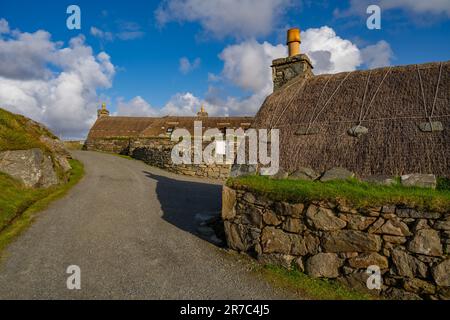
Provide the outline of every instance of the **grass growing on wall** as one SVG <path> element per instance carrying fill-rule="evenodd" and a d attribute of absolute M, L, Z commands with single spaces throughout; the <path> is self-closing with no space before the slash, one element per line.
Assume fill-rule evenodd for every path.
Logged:
<path fill-rule="evenodd" d="M 276 201 L 299 202 L 319 200 L 333 200 L 338 199 L 345 200 L 351 204 L 360 207 L 380 206 L 388 204 L 403 204 L 425 210 L 433 210 L 443 212 L 447 212 L 450 207 L 450 189 L 447 188 L 448 181 L 441 180 L 437 190 L 421 188 L 414 188 L 404 187 L 400 185 L 386 186 L 378 185 L 357 181 L 356 179 L 332 181 L 326 182 L 294 180 L 287 179 L 279 180 L 261 176 L 242 176 L 244 177 L 231 178 L 227 181 L 227 185 L 233 188 L 248 190 L 267 197 Z"/>
<path fill-rule="evenodd" d="M 65 184 L 44 189 L 26 188 L 19 182 L 7 175 L 0 173 L 0 190 L 3 190 L 0 194 L 0 253 L 5 246 L 16 236 L 28 226 L 33 220 L 36 213 L 46 208 L 51 202 L 60 198 L 66 194 L 73 186 L 79 182 L 84 174 L 84 168 L 81 162 L 74 160 L 69 160 L 72 167 L 68 182 Z"/>
<path fill-rule="evenodd" d="M 377 299 L 377 297 L 350 289 L 333 280 L 312 278 L 308 276 L 296 269 L 290 270 L 281 267 L 270 265 L 262 267 L 262 273 L 265 278 L 277 286 L 286 287 L 297 292 L 299 294 L 308 298 L 316 300 L 372 300 Z"/>

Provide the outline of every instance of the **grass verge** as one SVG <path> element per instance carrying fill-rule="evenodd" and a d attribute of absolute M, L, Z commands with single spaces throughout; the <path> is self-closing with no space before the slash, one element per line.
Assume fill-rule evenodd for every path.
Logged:
<path fill-rule="evenodd" d="M 293 180 L 288 179 L 278 180 L 260 176 L 242 176 L 244 177 L 230 178 L 227 182 L 228 186 L 238 189 L 248 190 L 267 197 L 275 201 L 299 202 L 303 202 L 319 200 L 343 200 L 357 207 L 372 207 L 400 203 L 421 209 L 445 212 L 450 208 L 450 190 L 445 187 L 446 183 L 440 183 L 441 188 L 436 190 L 421 188 L 414 188 L 404 187 L 400 185 L 386 186 L 378 185 L 357 181 L 356 179 L 325 182 Z"/>
<path fill-rule="evenodd" d="M 68 181 L 66 184 L 44 189 L 25 188 L 18 182 L 6 175 L 0 173 L 0 188 L 2 191 L 0 194 L 0 256 L 2 251 L 12 240 L 29 226 L 33 221 L 37 212 L 44 210 L 52 202 L 62 197 L 75 185 L 80 181 L 84 174 L 84 168 L 82 163 L 76 160 L 69 160 L 72 167 Z"/>
<path fill-rule="evenodd" d="M 296 291 L 300 295 L 315 300 L 376 300 L 378 297 L 360 292 L 347 288 L 333 280 L 311 278 L 298 270 L 294 269 L 290 270 L 280 267 L 271 265 L 263 266 L 261 271 L 264 278 L 265 278 L 274 285 Z"/>

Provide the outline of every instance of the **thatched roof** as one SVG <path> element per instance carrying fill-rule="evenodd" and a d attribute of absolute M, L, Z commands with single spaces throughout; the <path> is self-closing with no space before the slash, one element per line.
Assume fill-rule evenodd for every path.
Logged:
<path fill-rule="evenodd" d="M 297 77 L 267 98 L 257 115 L 254 122 L 255 128 L 280 128 L 280 166 L 286 170 L 293 171 L 301 167 L 308 167 L 318 170 L 324 170 L 339 166 L 352 170 L 360 175 L 398 175 L 408 173 L 430 173 L 450 177 L 450 62 L 412 65 L 316 76 L 306 79 Z M 356 138 L 346 132 L 359 124 L 368 129 L 368 133 Z M 440 122 L 443 126 L 443 131 L 424 132 L 418 127 L 429 128 L 429 122 Z"/>
<path fill-rule="evenodd" d="M 167 134 L 168 129 L 174 130 L 180 128 L 187 129 L 192 135 L 194 132 L 194 121 L 202 121 L 203 130 L 214 128 L 222 129 L 225 128 L 235 129 L 239 128 L 248 129 L 251 125 L 253 121 L 253 117 L 178 117 L 170 116 L 157 119 L 157 120 L 139 134 L 142 137 L 153 137 Z"/>
<path fill-rule="evenodd" d="M 89 132 L 88 139 L 104 138 L 119 137 L 134 137 L 138 136 L 141 132 L 152 124 L 157 118 L 143 117 L 107 117 L 99 117 Z"/>
<path fill-rule="evenodd" d="M 252 125 L 253 117 L 164 117 L 160 118 L 144 117 L 114 117 L 106 116 L 99 118 L 90 130 L 87 140 L 103 138 L 118 138 L 153 137 L 168 136 L 172 130 L 179 128 L 184 128 L 193 134 L 194 125 L 194 121 L 202 121 L 202 125 L 205 130 L 209 128 L 216 128 L 220 129 L 225 128 L 240 128 L 247 129 Z"/>

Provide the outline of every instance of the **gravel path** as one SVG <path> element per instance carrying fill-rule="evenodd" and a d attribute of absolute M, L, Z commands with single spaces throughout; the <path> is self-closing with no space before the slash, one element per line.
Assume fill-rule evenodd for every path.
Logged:
<path fill-rule="evenodd" d="M 221 186 L 213 182 L 179 176 L 148 166 L 143 163 L 105 154 L 79 151 L 73 155 L 85 164 L 86 175 L 80 183 L 72 189 L 66 197 L 51 204 L 49 208 L 39 214 L 35 222 L 7 248 L 0 263 L 0 299 L 16 298 L 23 299 L 35 298 L 44 299 L 272 299 L 295 298 L 290 293 L 274 288 L 253 272 L 247 270 L 248 265 L 209 242 L 202 239 L 196 234 L 197 224 L 195 217 L 201 214 L 220 211 L 220 200 Z M 69 265 L 78 265 L 81 270 L 81 290 L 68 290 L 66 286 L 67 277 L 66 270 Z"/>

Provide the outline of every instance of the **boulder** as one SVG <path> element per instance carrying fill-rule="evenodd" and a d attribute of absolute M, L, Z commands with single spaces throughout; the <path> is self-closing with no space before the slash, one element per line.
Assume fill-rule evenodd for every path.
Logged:
<path fill-rule="evenodd" d="M 285 234 L 282 230 L 271 227 L 266 227 L 262 232 L 261 237 L 261 241 L 263 253 L 274 253 L 289 254 L 291 247 L 291 243 L 289 235 Z"/>
<path fill-rule="evenodd" d="M 231 178 L 236 177 L 248 175 L 255 175 L 257 171 L 257 167 L 256 165 L 238 164 L 233 164 L 231 169 L 230 176 Z"/>
<path fill-rule="evenodd" d="M 432 229 L 421 229 L 415 233 L 413 240 L 409 243 L 408 247 L 409 251 L 420 254 L 431 256 L 443 256 L 443 250 L 440 238 L 438 232 Z"/>
<path fill-rule="evenodd" d="M 363 232 L 351 230 L 343 230 L 339 231 L 334 231 L 327 234 L 323 237 L 322 244 L 323 247 L 326 252 L 377 252 L 381 250 L 381 244 L 382 242 L 380 236 L 372 234 L 368 234 Z"/>
<path fill-rule="evenodd" d="M 52 160 L 50 156 L 44 154 L 41 149 L 35 148 L 35 149 L 11 151 L 0 152 L 0 171 L 6 173 L 22 182 L 27 187 L 41 187 L 46 188 L 58 184 L 59 182 L 57 175 L 54 169 Z"/>
<path fill-rule="evenodd" d="M 405 281 L 404 285 L 404 289 L 410 292 L 413 292 L 417 294 L 435 294 L 436 290 L 436 287 L 432 284 L 426 281 L 416 278 L 412 279 L 409 279 Z"/>
<path fill-rule="evenodd" d="M 384 269 L 388 268 L 388 262 L 387 258 L 377 253 L 373 252 L 374 253 L 364 253 L 348 260 L 348 262 L 351 267 L 358 269 L 364 268 L 368 268 L 370 266 L 375 265 L 379 267 L 380 269 Z"/>
<path fill-rule="evenodd" d="M 319 250 L 320 242 L 318 238 L 311 234 L 307 234 L 303 236 L 299 235 L 290 235 L 292 245 L 291 250 L 291 254 L 298 256 L 302 256 L 318 254 Z"/>
<path fill-rule="evenodd" d="M 434 228 L 439 230 L 443 230 L 450 231 L 450 216 L 447 216 L 444 220 L 436 221 L 435 225 L 434 223 Z"/>
<path fill-rule="evenodd" d="M 368 217 L 356 214 L 340 214 L 339 218 L 347 222 L 347 228 L 354 230 L 361 230 L 359 231 L 365 230 L 378 219 L 375 217 Z"/>
<path fill-rule="evenodd" d="M 291 269 L 293 262 L 295 258 L 292 256 L 284 254 L 259 254 L 257 258 L 260 263 L 264 265 L 273 265 L 280 266 L 287 269 Z"/>
<path fill-rule="evenodd" d="M 318 174 L 313 170 L 309 168 L 301 167 L 290 175 L 289 178 L 290 179 L 301 180 L 312 181 L 316 180 L 321 176 Z"/>
<path fill-rule="evenodd" d="M 435 212 L 419 211 L 411 208 L 397 208 L 396 213 L 398 217 L 403 218 L 425 219 L 438 219 L 441 217 L 441 213 Z"/>
<path fill-rule="evenodd" d="M 417 276 L 424 278 L 427 276 L 428 269 L 426 265 L 422 262 L 416 258 L 410 255 L 406 252 L 402 250 L 398 249 L 394 249 L 392 252 L 392 260 L 397 270 L 398 275 L 409 278 L 413 278 Z"/>
<path fill-rule="evenodd" d="M 306 261 L 305 270 L 307 274 L 313 277 L 317 278 L 321 277 L 330 278 L 337 278 L 339 275 L 339 269 L 342 265 L 342 261 L 336 254 L 332 253 L 320 253 L 311 257 Z"/>
<path fill-rule="evenodd" d="M 401 183 L 403 186 L 410 187 L 415 187 L 430 188 L 435 189 L 437 185 L 437 180 L 435 175 L 431 174 L 409 174 L 401 176 Z"/>
<path fill-rule="evenodd" d="M 274 209 L 275 213 L 284 216 L 290 216 L 295 218 L 299 218 L 302 214 L 304 210 L 304 204 L 300 203 L 296 204 L 292 204 L 284 202 L 275 202 L 274 207 Z"/>
<path fill-rule="evenodd" d="M 306 214 L 308 223 L 313 227 L 319 230 L 329 231 L 333 231 L 338 230 L 345 228 L 347 223 L 339 218 L 334 214 L 332 210 L 314 205 L 310 205 L 307 210 Z"/>
<path fill-rule="evenodd" d="M 282 226 L 283 230 L 284 230 L 291 233 L 299 233 L 305 230 L 307 228 L 306 227 L 302 222 L 300 219 L 290 217 L 286 217 L 286 218 Z"/>
<path fill-rule="evenodd" d="M 232 223 L 228 221 L 224 221 L 225 234 L 226 234 L 228 246 L 232 249 L 245 252 L 252 250 L 258 244 L 260 235 L 260 230 L 244 225 L 240 225 Z"/>
<path fill-rule="evenodd" d="M 289 173 L 284 170 L 285 169 L 280 168 L 277 173 L 273 174 L 275 175 L 268 176 L 272 179 L 284 179 L 288 178 L 289 174 Z"/>
<path fill-rule="evenodd" d="M 343 168 L 342 168 L 336 167 L 338 168 L 333 168 L 325 172 L 320 179 L 320 181 L 325 182 L 335 180 L 347 180 L 347 179 L 355 177 L 354 173 L 351 172 Z"/>
<path fill-rule="evenodd" d="M 388 186 L 394 185 L 396 182 L 395 178 L 391 176 L 382 175 L 379 175 L 375 176 L 369 176 L 362 179 L 365 182 L 371 183 L 372 184 Z"/>
<path fill-rule="evenodd" d="M 404 223 L 398 220 L 387 220 L 375 233 L 383 234 L 397 236 L 410 236 L 411 234 L 407 225 Z"/>
<path fill-rule="evenodd" d="M 450 258 L 445 260 L 433 268 L 432 273 L 434 279 L 437 285 L 445 287 L 450 287 Z"/>
<path fill-rule="evenodd" d="M 225 220 L 232 220 L 236 215 L 235 205 L 236 203 L 236 191 L 226 186 L 224 186 L 222 192 L 222 218 Z"/>
<path fill-rule="evenodd" d="M 423 300 L 418 295 L 401 289 L 395 288 L 390 288 L 386 291 L 386 295 L 389 299 L 394 300 Z"/>
<path fill-rule="evenodd" d="M 273 226 L 277 226 L 281 224 L 282 222 L 274 212 L 270 211 L 267 211 L 263 213 L 263 221 L 265 224 Z"/>

